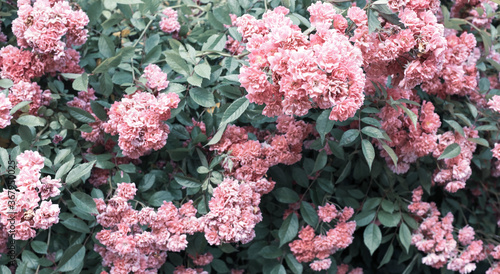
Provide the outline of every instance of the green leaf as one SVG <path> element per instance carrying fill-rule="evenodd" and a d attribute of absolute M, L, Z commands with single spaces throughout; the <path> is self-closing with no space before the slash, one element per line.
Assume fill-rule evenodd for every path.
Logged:
<path fill-rule="evenodd" d="M 13 272 L 5 265 L 0 265 L 0 274 L 10 274 Z"/>
<path fill-rule="evenodd" d="M 228 124 L 236 120 L 245 112 L 248 107 L 250 103 L 246 97 L 242 97 L 231 103 L 231 104 L 225 111 L 222 117 L 222 122 L 220 123 L 228 123 Z"/>
<path fill-rule="evenodd" d="M 211 107 L 215 106 L 215 103 L 213 94 L 206 89 L 200 88 L 193 88 L 189 90 L 189 94 L 192 99 L 198 104 L 204 107 Z"/>
<path fill-rule="evenodd" d="M 13 84 L 14 84 L 12 80 L 5 78 L 4 79 L 0 79 L 0 87 L 4 89 L 7 89 L 13 86 Z"/>
<path fill-rule="evenodd" d="M 222 136 L 227 125 L 226 123 L 221 123 L 218 130 L 214 136 L 212 138 L 206 145 L 206 146 L 213 145 L 219 142 Z"/>
<path fill-rule="evenodd" d="M 82 233 L 90 233 L 90 229 L 89 229 L 87 224 L 83 221 L 79 219 L 75 218 L 71 218 L 64 220 L 62 223 L 65 227 L 71 230 Z"/>
<path fill-rule="evenodd" d="M 369 250 L 371 255 L 373 255 L 374 251 L 380 246 L 382 238 L 382 234 L 381 233 L 380 228 L 373 223 L 370 223 L 365 229 L 363 235 L 364 240 L 363 238 L 365 244 Z"/>
<path fill-rule="evenodd" d="M 402 223 L 400 227 L 399 228 L 399 232 L 398 236 L 401 243 L 405 249 L 407 254 L 409 251 L 409 250 L 412 238 L 411 232 L 408 227 L 405 223 Z"/>
<path fill-rule="evenodd" d="M 83 178 L 87 178 L 91 171 L 96 161 L 95 160 L 93 161 L 75 166 L 69 173 L 67 177 L 65 182 L 68 186 Z"/>
<path fill-rule="evenodd" d="M 381 203 L 382 199 L 383 198 L 377 197 L 372 197 L 374 198 L 369 198 L 364 202 L 363 206 L 363 210 L 368 210 L 376 208 Z"/>
<path fill-rule="evenodd" d="M 361 129 L 362 133 L 363 133 L 368 136 L 371 137 L 379 139 L 383 139 L 384 137 L 384 136 L 380 129 L 371 126 L 367 126 Z"/>
<path fill-rule="evenodd" d="M 367 225 L 373 221 L 375 217 L 376 213 L 376 211 L 374 210 L 365 210 L 355 216 L 354 219 L 356 222 L 356 226 L 358 227 L 362 227 Z"/>
<path fill-rule="evenodd" d="M 145 49 L 144 49 L 147 54 L 151 49 L 152 49 L 158 45 L 160 41 L 160 37 L 159 34 L 154 34 L 150 36 L 149 37 L 145 43 Z"/>
<path fill-rule="evenodd" d="M 359 130 L 355 129 L 351 129 L 347 131 L 342 135 L 342 136 L 339 143 L 341 145 L 339 146 L 344 146 L 353 142 L 359 135 Z"/>
<path fill-rule="evenodd" d="M 299 225 L 297 215 L 292 213 L 288 216 L 280 227 L 278 235 L 280 240 L 280 244 L 279 247 L 283 246 L 283 244 L 287 243 L 294 239 L 298 232 L 298 229 Z"/>
<path fill-rule="evenodd" d="M 365 117 L 360 120 L 365 123 L 373 126 L 379 128 L 381 127 L 380 121 L 374 118 L 370 117 Z"/>
<path fill-rule="evenodd" d="M 188 65 L 181 56 L 175 53 L 169 52 L 163 54 L 166 56 L 166 61 L 169 66 L 175 71 L 187 77 L 190 73 L 190 69 Z"/>
<path fill-rule="evenodd" d="M 138 187 L 138 188 L 140 192 L 144 192 L 148 190 L 154 185 L 156 178 L 156 176 L 152 174 L 147 174 L 143 177 L 142 182 Z"/>
<path fill-rule="evenodd" d="M 104 109 L 102 105 L 95 101 L 91 101 L 90 104 L 92 111 L 101 121 L 106 121 L 107 119 L 107 113 L 105 109 Z"/>
<path fill-rule="evenodd" d="M 309 179 L 307 173 L 302 169 L 297 167 L 293 167 L 292 170 L 292 176 L 297 184 L 305 188 L 307 188 L 309 185 Z"/>
<path fill-rule="evenodd" d="M 277 264 L 279 265 L 275 265 L 272 269 L 269 274 L 285 274 L 287 273 L 283 265 L 281 264 Z"/>
<path fill-rule="evenodd" d="M 74 163 L 74 160 L 73 160 L 66 162 L 60 166 L 55 175 L 56 180 L 57 179 L 60 179 L 66 174 L 70 171 Z"/>
<path fill-rule="evenodd" d="M 320 135 L 322 142 L 323 142 L 325 135 L 329 133 L 333 128 L 335 122 L 329 119 L 330 110 L 324 110 L 317 119 L 316 122 L 316 129 Z"/>
<path fill-rule="evenodd" d="M 301 215 L 306 222 L 307 223 L 313 227 L 315 227 L 318 222 L 318 216 L 316 210 L 307 202 L 303 201 L 301 202 L 300 213 Z"/>
<path fill-rule="evenodd" d="M 301 263 L 299 263 L 293 254 L 289 253 L 288 252 L 285 256 L 285 258 L 288 268 L 295 274 L 302 274 L 303 270 L 303 267 Z M 296 214 L 292 214 L 290 215 L 294 215 Z"/>
<path fill-rule="evenodd" d="M 187 82 L 191 85 L 198 87 L 201 87 L 203 80 L 203 78 L 202 78 L 196 74 L 192 74 L 194 75 L 190 75 L 187 79 Z"/>
<path fill-rule="evenodd" d="M 471 142 L 474 142 L 475 143 L 489 148 L 490 147 L 488 141 L 486 139 L 482 138 L 468 138 L 467 140 Z"/>
<path fill-rule="evenodd" d="M 223 51 L 227 40 L 226 35 L 222 34 L 215 34 L 211 36 L 206 40 L 208 41 L 203 44 L 202 49 L 204 51 Z"/>
<path fill-rule="evenodd" d="M 162 205 L 164 200 L 165 201 L 168 202 L 174 200 L 174 198 L 172 194 L 168 191 L 160 191 L 156 192 L 149 198 L 148 203 L 153 206 L 158 206 L 158 207 Z"/>
<path fill-rule="evenodd" d="M 326 151 L 322 150 L 318 155 L 315 162 L 313 170 L 311 174 L 316 172 L 322 169 L 326 166 L 328 158 Z"/>
<path fill-rule="evenodd" d="M 363 139 L 362 142 L 362 150 L 365 158 L 368 164 L 370 170 L 371 170 L 372 164 L 375 158 L 375 152 L 374 148 L 372 144 L 369 140 Z"/>
<path fill-rule="evenodd" d="M 275 197 L 279 202 L 287 204 L 293 203 L 298 201 L 300 198 L 296 192 L 289 188 L 283 187 L 275 189 L 272 192 Z"/>
<path fill-rule="evenodd" d="M 25 107 L 26 106 L 27 106 L 33 101 L 23 101 L 21 102 L 16 105 L 10 110 L 10 114 L 12 115 L 16 113 L 19 110 Z M 26 110 L 26 113 L 29 109 L 29 106 Z"/>
<path fill-rule="evenodd" d="M 226 273 L 230 272 L 230 271 L 225 262 L 219 259 L 214 259 L 210 264 L 217 273 Z"/>
<path fill-rule="evenodd" d="M 93 116 L 91 114 L 84 110 L 79 108 L 73 107 L 68 107 L 68 111 L 70 114 L 72 116 L 79 121 L 85 123 L 90 123 L 95 122 L 95 120 Z"/>
<path fill-rule="evenodd" d="M 412 111 L 410 110 L 406 107 L 402 105 L 399 105 L 408 116 L 412 122 L 416 130 L 417 126 L 417 122 L 418 118 L 416 114 Z"/>
<path fill-rule="evenodd" d="M 443 153 L 438 157 L 438 160 L 444 159 L 448 159 L 453 158 L 459 155 L 461 151 L 461 146 L 456 143 L 452 143 L 444 149 Z"/>
<path fill-rule="evenodd" d="M 393 213 L 395 208 L 395 206 L 393 202 L 388 200 L 383 200 L 381 204 L 382 209 L 389 213 Z"/>
<path fill-rule="evenodd" d="M 465 134 L 462 127 L 455 121 L 451 120 L 443 120 L 447 123 L 457 132 L 462 136 L 465 136 Z"/>
<path fill-rule="evenodd" d="M 106 59 L 102 62 L 93 70 L 92 74 L 102 73 L 107 72 L 110 68 L 115 67 L 119 65 L 122 59 L 122 55 L 120 54 L 116 54 L 118 55 Z"/>
<path fill-rule="evenodd" d="M 94 214 L 98 214 L 98 213 L 95 202 L 91 196 L 85 193 L 81 192 L 75 192 L 71 193 L 71 199 L 79 209 L 87 213 Z"/>
<path fill-rule="evenodd" d="M 259 253 L 259 255 L 267 259 L 273 259 L 282 256 L 282 250 L 279 248 L 275 246 L 265 246 L 264 249 L 263 247 Z"/>
<path fill-rule="evenodd" d="M 113 42 L 108 36 L 104 35 L 100 35 L 98 42 L 98 46 L 99 52 L 100 53 L 106 58 L 110 58 L 110 57 L 114 56 L 115 52 L 115 46 Z"/>
<path fill-rule="evenodd" d="M 195 73 L 199 75 L 201 77 L 206 79 L 210 79 L 211 72 L 211 68 L 210 64 L 206 61 L 204 62 L 199 64 L 194 67 L 194 69 Z"/>
<path fill-rule="evenodd" d="M 140 4 L 144 3 L 140 0 L 111 0 L 117 3 L 118 4 L 123 4 L 127 5 L 134 4 Z"/>
<path fill-rule="evenodd" d="M 392 160 L 395 167 L 397 167 L 398 159 L 398 158 L 393 149 L 386 144 L 384 143 L 382 143 L 382 145 L 384 149 L 389 155 Z"/>
<path fill-rule="evenodd" d="M 75 244 L 75 245 L 70 246 L 63 254 L 58 264 L 59 267 L 56 270 L 60 272 L 66 272 L 74 270 L 79 267 L 80 264 L 83 264 L 83 262 L 85 255 L 85 248 L 83 245 L 79 244 Z"/>
<path fill-rule="evenodd" d="M 226 5 L 221 5 L 213 10 L 213 13 L 216 19 L 221 23 L 227 25 L 231 25 L 232 23 L 231 18 L 229 15 L 230 12 L 229 11 Z"/>
<path fill-rule="evenodd" d="M 63 160 L 70 154 L 72 150 L 70 149 L 62 149 L 57 152 L 57 153 L 53 163 L 54 166 L 58 164 Z"/>
<path fill-rule="evenodd" d="M 43 254 L 47 254 L 47 251 L 48 247 L 46 243 L 41 241 L 32 241 L 31 243 L 31 247 L 36 253 Z"/>
<path fill-rule="evenodd" d="M 380 263 L 378 268 L 379 268 L 388 263 L 392 257 L 394 250 L 394 249 L 393 245 L 389 245 L 389 246 L 383 258 Z"/>
<path fill-rule="evenodd" d="M 201 187 L 201 182 L 195 178 L 178 175 L 174 177 L 176 182 L 181 185 L 188 188 L 192 188 Z"/>
<path fill-rule="evenodd" d="M 401 216 L 399 212 L 391 213 L 389 213 L 385 211 L 379 211 L 377 217 L 381 224 L 385 226 L 386 227 L 396 227 L 399 223 L 401 219 Z"/>
<path fill-rule="evenodd" d="M 27 267 L 31 269 L 33 269 L 37 268 L 39 264 L 39 260 L 38 256 L 34 253 L 28 250 L 23 250 L 21 258 L 23 263 L 26 263 Z"/>
<path fill-rule="evenodd" d="M 381 28 L 381 24 L 377 17 L 378 17 L 378 13 L 374 10 L 373 9 L 369 9 L 368 14 L 368 25 L 369 33 L 371 33 L 380 28 Z"/>
<path fill-rule="evenodd" d="M 39 126 L 44 126 L 46 122 L 46 120 L 42 118 L 31 115 L 24 115 L 20 117 L 15 121 L 18 123 L 18 124 L 28 126 L 34 127 Z"/>

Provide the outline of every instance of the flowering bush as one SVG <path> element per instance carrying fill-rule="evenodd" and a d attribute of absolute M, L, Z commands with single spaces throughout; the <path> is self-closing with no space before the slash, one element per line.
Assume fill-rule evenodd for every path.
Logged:
<path fill-rule="evenodd" d="M 439 1 L 435 0 L 270 1 L 48 0 L 12 0 L 0 2 L 0 174 L 3 178 L 0 193 L 0 273 L 43 273 L 331 273 L 500 273 L 500 187 L 500 70 L 498 0 Z"/>

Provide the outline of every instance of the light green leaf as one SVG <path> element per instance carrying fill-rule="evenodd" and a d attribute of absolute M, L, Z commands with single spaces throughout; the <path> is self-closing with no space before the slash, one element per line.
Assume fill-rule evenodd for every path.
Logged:
<path fill-rule="evenodd" d="M 181 185 L 188 188 L 192 188 L 201 187 L 201 182 L 195 178 L 178 175 L 174 177 L 176 182 Z"/>
<path fill-rule="evenodd" d="M 16 120 L 17 123 L 22 125 L 35 127 L 38 126 L 44 126 L 46 122 L 46 120 L 42 118 L 31 115 L 23 115 Z"/>
<path fill-rule="evenodd" d="M 443 120 L 447 123 L 457 132 L 462 136 L 465 136 L 465 134 L 462 127 L 455 121 L 451 120 Z"/>
<path fill-rule="evenodd" d="M 248 107 L 250 103 L 246 97 L 242 97 L 238 99 L 231 103 L 231 105 L 227 108 L 222 117 L 222 122 L 220 123 L 230 123 L 238 119 L 245 111 Z"/>
<path fill-rule="evenodd" d="M 343 134 L 340 140 L 340 146 L 344 146 L 353 142 L 359 135 L 359 130 L 355 129 L 350 129 Z"/>
<path fill-rule="evenodd" d="M 87 178 L 91 171 L 96 161 L 95 160 L 87 163 L 81 164 L 80 164 L 76 166 L 71 170 L 66 178 L 65 184 L 70 185 L 83 178 Z"/>
<path fill-rule="evenodd" d="M 68 107 L 68 111 L 72 117 L 73 117 L 79 121 L 85 123 L 90 123 L 95 122 L 95 118 L 89 113 L 86 111 L 82 109 L 74 107 Z"/>
<path fill-rule="evenodd" d="M 443 153 L 438 157 L 438 160 L 444 159 L 448 159 L 453 158 L 459 155 L 461 151 L 461 146 L 456 143 L 452 143 L 444 149 Z"/>
<path fill-rule="evenodd" d="M 408 226 L 404 223 L 403 222 L 399 228 L 399 232 L 398 236 L 401 243 L 405 249 L 407 253 L 409 252 L 410 244 L 411 244 L 412 236 Z"/>
<path fill-rule="evenodd" d="M 204 107 L 211 107 L 215 106 L 215 103 L 213 94 L 206 89 L 200 88 L 193 88 L 189 90 L 189 94 L 192 99 L 198 104 Z"/>
<path fill-rule="evenodd" d="M 203 61 L 205 62 L 199 64 L 194 67 L 194 71 L 201 77 L 206 79 L 210 79 L 211 72 L 211 68 L 210 64 L 206 61 Z"/>
<path fill-rule="evenodd" d="M 82 233 L 90 233 L 90 229 L 89 229 L 87 224 L 83 221 L 79 219 L 75 218 L 70 218 L 61 222 L 65 227 L 71 230 Z"/>
<path fill-rule="evenodd" d="M 98 213 L 95 202 L 91 196 L 85 193 L 81 192 L 73 192 L 71 195 L 71 199 L 79 209 L 87 213 L 94 214 L 98 214 Z"/>
<path fill-rule="evenodd" d="M 380 246 L 382 238 L 382 234 L 381 233 L 380 228 L 373 223 L 370 223 L 365 229 L 363 235 L 364 240 L 363 238 L 365 244 L 369 250 L 371 255 L 373 255 L 374 251 Z"/>
<path fill-rule="evenodd" d="M 365 158 L 367 162 L 370 169 L 371 171 L 372 164 L 375 158 L 375 152 L 374 148 L 372 144 L 369 140 L 363 139 L 362 142 L 362 150 Z"/>

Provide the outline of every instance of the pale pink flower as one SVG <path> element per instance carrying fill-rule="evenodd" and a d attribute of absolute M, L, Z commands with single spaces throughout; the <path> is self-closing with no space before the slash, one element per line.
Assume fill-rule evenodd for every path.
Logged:
<path fill-rule="evenodd" d="M 147 79 L 146 86 L 151 89 L 155 89 L 159 91 L 160 91 L 167 88 L 169 83 L 169 81 L 167 81 L 167 74 L 163 72 L 162 72 L 161 68 L 154 64 L 149 64 L 144 70 L 143 78 L 144 77 Z"/>
<path fill-rule="evenodd" d="M 170 33 L 174 32 L 179 31 L 180 27 L 180 25 L 178 21 L 178 16 L 177 11 L 171 8 L 165 8 L 162 12 L 163 16 L 160 22 L 160 27 L 163 32 Z"/>

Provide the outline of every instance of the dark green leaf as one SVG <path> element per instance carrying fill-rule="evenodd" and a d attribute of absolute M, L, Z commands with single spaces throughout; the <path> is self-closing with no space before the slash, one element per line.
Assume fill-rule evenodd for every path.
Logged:
<path fill-rule="evenodd" d="M 314 173 L 322 169 L 326 166 L 328 158 L 328 157 L 325 151 L 323 149 L 318 155 L 316 159 L 312 173 Z"/>
<path fill-rule="evenodd" d="M 410 244 L 411 244 L 412 236 L 410 231 L 408 227 L 405 223 L 402 223 L 399 229 L 399 233 L 398 235 L 401 243 L 405 249 L 407 253 L 409 252 Z"/>
<path fill-rule="evenodd" d="M 149 198 L 148 203 L 153 206 L 160 206 L 163 204 L 163 200 L 164 201 L 168 202 L 174 200 L 174 198 L 170 192 L 168 191 L 160 191 L 156 192 Z"/>
<path fill-rule="evenodd" d="M 85 123 L 90 123 L 95 122 L 95 120 L 93 116 L 91 114 L 84 110 L 79 108 L 73 107 L 68 107 L 68 111 L 70 114 L 72 116 L 79 121 Z"/>
<path fill-rule="evenodd" d="M 313 227 L 315 227 L 318 222 L 318 216 L 316 210 L 307 202 L 303 201 L 301 202 L 300 213 L 301 215 L 306 222 L 307 223 Z"/>
<path fill-rule="evenodd" d="M 85 255 L 85 247 L 80 244 L 76 244 L 72 246 L 71 246 L 67 249 L 66 250 L 62 256 L 58 264 L 58 268 L 56 270 L 60 272 L 66 272 L 74 270 L 79 267 L 80 264 L 83 264 L 83 262 Z"/>
<path fill-rule="evenodd" d="M 267 246 L 263 248 L 262 249 L 258 254 L 267 259 L 273 259 L 282 256 L 282 250 L 279 248 L 275 246 Z"/>
<path fill-rule="evenodd" d="M 298 232 L 299 222 L 298 224 L 298 219 L 296 214 L 290 214 L 285 220 L 281 226 L 278 233 L 280 241 L 280 247 L 294 239 Z"/>
<path fill-rule="evenodd" d="M 272 192 L 275 197 L 279 202 L 287 204 L 296 202 L 300 199 L 297 193 L 291 189 L 286 187 L 282 187 L 280 188 L 274 189 Z"/>
<path fill-rule="evenodd" d="M 87 178 L 91 171 L 96 161 L 95 160 L 93 161 L 75 166 L 67 175 L 65 183 L 68 185 L 70 185 L 82 178 Z"/>
<path fill-rule="evenodd" d="M 385 211 L 379 211 L 377 217 L 381 224 L 385 226 L 386 227 L 396 227 L 399 223 L 401 219 L 401 216 L 399 212 L 391 213 L 389 213 Z"/>
<path fill-rule="evenodd" d="M 174 177 L 177 183 L 185 187 L 190 188 L 200 187 L 201 186 L 201 182 L 195 178 L 178 175 Z"/>
<path fill-rule="evenodd" d="M 249 106 L 249 102 L 247 98 L 246 97 L 242 97 L 238 99 L 231 103 L 231 105 L 227 108 L 222 117 L 222 122 L 220 123 L 230 123 L 238 119 L 245 111 L 248 107 Z"/>
<path fill-rule="evenodd" d="M 339 145 L 340 143 L 340 146 L 344 146 L 353 142 L 359 135 L 359 130 L 355 129 L 351 129 L 347 131 L 342 135 Z"/>
<path fill-rule="evenodd" d="M 444 121 L 450 125 L 454 130 L 460 134 L 460 135 L 465 136 L 465 134 L 462 127 L 455 121 L 451 120 L 442 120 Z"/>
<path fill-rule="evenodd" d="M 70 218 L 63 221 L 62 222 L 63 225 L 69 229 L 77 232 L 84 233 L 90 233 L 90 231 L 87 224 L 83 221 L 79 219 L 75 218 Z"/>
<path fill-rule="evenodd" d="M 42 254 L 47 254 L 47 249 L 48 247 L 46 243 L 41 241 L 32 241 L 31 244 L 32 249 L 37 253 Z"/>
<path fill-rule="evenodd" d="M 286 262 L 289 269 L 295 274 L 300 274 L 303 272 L 303 268 L 302 264 L 298 262 L 296 258 L 291 253 L 287 253 L 285 257 Z M 293 215 L 295 214 L 290 214 Z"/>

